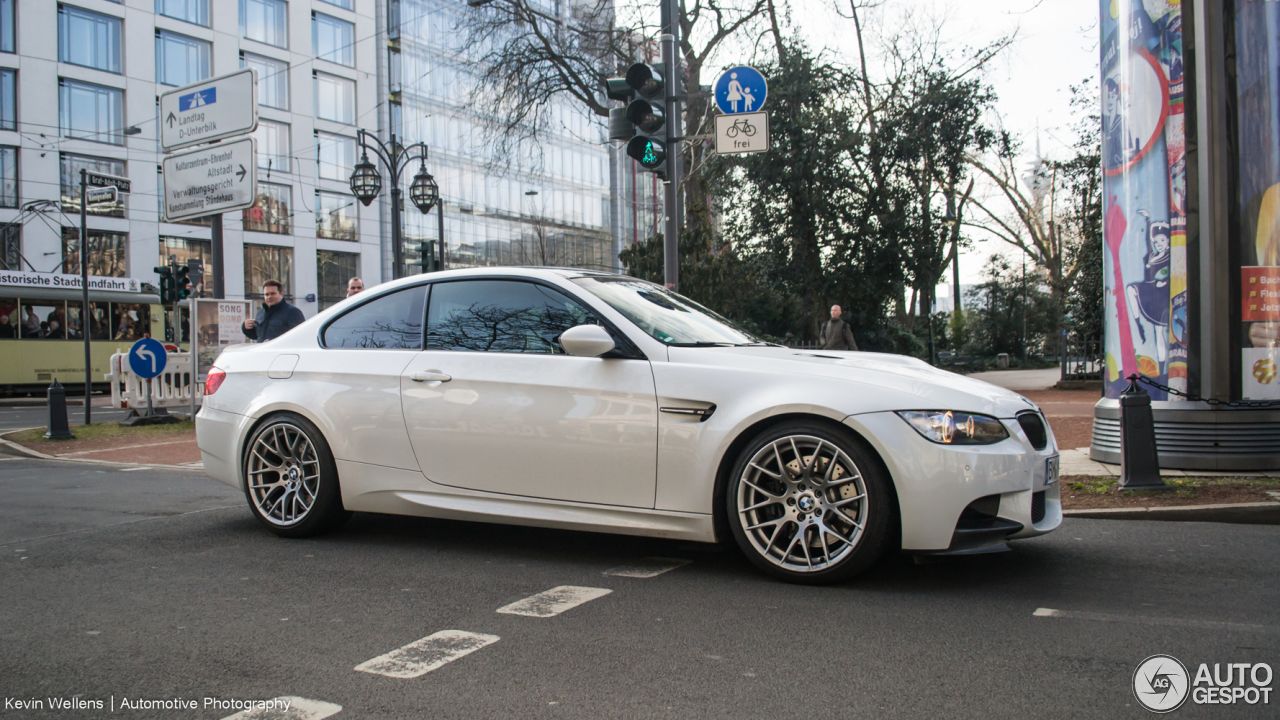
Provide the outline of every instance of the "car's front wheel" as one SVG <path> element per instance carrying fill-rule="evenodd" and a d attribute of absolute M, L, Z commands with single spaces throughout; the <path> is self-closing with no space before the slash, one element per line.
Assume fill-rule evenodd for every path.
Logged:
<path fill-rule="evenodd" d="M 883 554 L 897 510 L 888 479 L 863 445 L 848 433 L 815 423 L 789 422 L 765 431 L 746 447 L 735 465 L 726 496 L 730 524 L 737 543 L 756 566 L 775 576 L 793 582 L 818 584 L 842 581 L 863 570 Z"/>
<path fill-rule="evenodd" d="M 260 522 L 277 535 L 288 537 L 304 537 L 334 529 L 352 515 L 343 508 L 336 467 L 328 445 L 319 429 L 307 419 L 290 412 L 272 417 L 255 430 L 247 446 L 245 463 L 246 495 L 251 509 Z"/>

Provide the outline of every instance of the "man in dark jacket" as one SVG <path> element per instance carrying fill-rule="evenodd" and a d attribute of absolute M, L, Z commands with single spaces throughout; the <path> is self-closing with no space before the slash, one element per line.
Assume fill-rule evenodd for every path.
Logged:
<path fill-rule="evenodd" d="M 275 339 L 304 322 L 306 318 L 300 310 L 283 299 L 281 282 L 274 280 L 267 280 L 262 286 L 264 305 L 254 318 L 246 319 L 242 327 L 243 334 L 250 339 L 265 342 Z"/>
<path fill-rule="evenodd" d="M 833 305 L 831 309 L 831 319 L 824 323 L 820 335 L 820 341 L 822 349 L 829 350 L 843 350 L 858 351 L 857 346 L 849 327 L 841 318 L 842 310 L 839 305 Z"/>

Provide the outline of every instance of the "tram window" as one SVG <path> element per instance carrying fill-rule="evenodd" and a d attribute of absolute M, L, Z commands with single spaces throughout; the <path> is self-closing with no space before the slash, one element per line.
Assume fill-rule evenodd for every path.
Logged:
<path fill-rule="evenodd" d="M 91 334 L 90 339 L 95 341 L 104 340 L 110 340 L 111 336 L 110 332 L 111 328 L 109 306 L 108 302 L 90 302 L 90 320 L 89 325 Z"/>
<path fill-rule="evenodd" d="M 32 339 L 66 339 L 66 320 L 64 303 L 59 301 L 22 302 L 22 314 L 21 337 Z"/>
<path fill-rule="evenodd" d="M 79 340 L 83 339 L 81 332 L 81 326 L 82 314 L 81 309 L 82 305 L 82 301 L 67 301 L 66 316 L 67 321 L 65 335 L 66 339 Z"/>
<path fill-rule="evenodd" d="M 113 339 L 118 340 L 135 341 L 144 337 L 150 330 L 150 305 L 135 303 L 112 303 L 112 315 Z"/>
<path fill-rule="evenodd" d="M 20 324 L 21 317 L 18 310 L 18 303 L 16 298 L 0 298 L 0 339 L 17 339 L 19 334 L 18 331 Z"/>

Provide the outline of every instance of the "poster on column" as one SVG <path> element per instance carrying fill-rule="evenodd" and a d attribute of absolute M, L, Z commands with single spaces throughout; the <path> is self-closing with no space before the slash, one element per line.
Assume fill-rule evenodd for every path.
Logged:
<path fill-rule="evenodd" d="M 1105 335 L 1105 396 L 1116 399 L 1132 374 L 1140 374 L 1180 391 L 1187 391 L 1187 356 L 1189 342 L 1187 320 L 1186 194 L 1181 10 L 1177 0 L 1101 0 L 1101 63 Z M 1179 400 L 1178 396 L 1148 388 L 1154 400 Z"/>
<path fill-rule="evenodd" d="M 197 378 L 202 383 L 222 350 L 231 345 L 248 342 L 240 330 L 249 312 L 248 301 L 198 299 L 196 303 L 196 333 L 195 342 L 197 361 Z"/>
<path fill-rule="evenodd" d="M 1235 0 L 1235 22 L 1237 53 L 1237 129 L 1239 142 L 1237 218 L 1240 289 L 1240 326 L 1238 331 L 1240 395 L 1243 399 L 1280 400 L 1280 210 L 1280 32 L 1280 6 L 1273 2 L 1262 3 Z"/>

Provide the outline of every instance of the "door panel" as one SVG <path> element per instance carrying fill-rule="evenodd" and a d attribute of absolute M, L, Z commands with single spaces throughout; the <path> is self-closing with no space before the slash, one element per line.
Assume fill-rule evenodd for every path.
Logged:
<path fill-rule="evenodd" d="M 657 430 L 656 394 L 650 364 L 644 360 L 585 358 L 564 355 L 427 350 L 415 357 L 401 375 L 401 390 L 405 419 L 413 449 L 425 476 L 433 482 L 456 487 L 530 497 L 645 508 L 654 506 Z"/>

